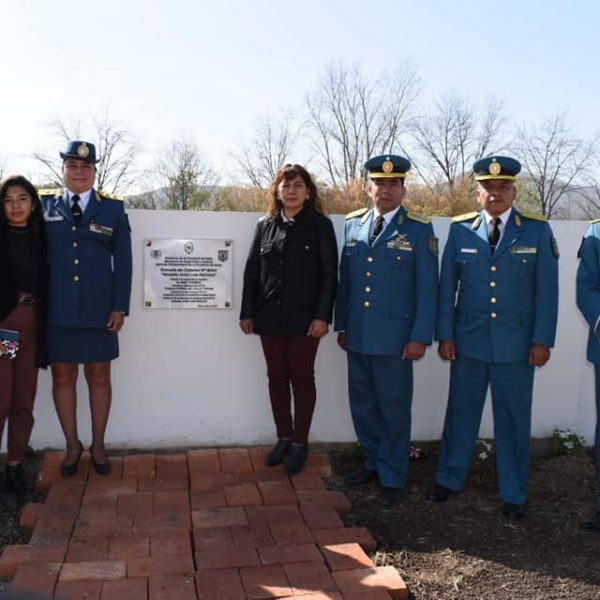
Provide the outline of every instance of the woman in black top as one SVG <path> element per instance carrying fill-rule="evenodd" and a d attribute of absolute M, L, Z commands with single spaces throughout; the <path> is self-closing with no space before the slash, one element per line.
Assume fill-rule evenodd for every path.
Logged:
<path fill-rule="evenodd" d="M 33 407 L 37 384 L 38 367 L 46 367 L 44 336 L 47 269 L 46 265 L 44 224 L 41 205 L 36 189 L 27 179 L 21 176 L 14 176 L 5 180 L 0 187 L 0 326 L 0 340 L 7 337 L 1 330 L 17 331 L 19 335 L 19 348 L 15 357 L 11 359 L 0 342 L 0 437 L 3 431 L 5 422 L 8 421 L 7 459 L 4 471 L 4 499 L 22 498 L 29 490 L 25 479 L 22 464 L 33 426 Z"/>
<path fill-rule="evenodd" d="M 284 461 L 286 475 L 298 474 L 305 465 L 308 455 L 308 435 L 316 400 L 314 363 L 320 338 L 326 334 L 331 320 L 337 280 L 337 245 L 332 223 L 323 213 L 316 186 L 308 172 L 299 164 L 288 164 L 280 169 L 271 187 L 269 213 L 258 222 L 245 268 L 240 327 L 245 334 L 259 333 L 267 365 L 270 400 L 279 440 L 267 456 L 265 464 L 272 467 Z M 292 418 L 290 384 L 294 399 L 294 414 Z"/>

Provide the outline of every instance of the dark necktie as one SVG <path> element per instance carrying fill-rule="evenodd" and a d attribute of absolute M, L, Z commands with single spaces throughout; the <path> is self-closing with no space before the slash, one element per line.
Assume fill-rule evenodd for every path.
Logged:
<path fill-rule="evenodd" d="M 379 215 L 376 219 L 374 228 L 370 238 L 370 243 L 372 244 L 381 232 L 383 228 L 384 219 L 382 215 Z"/>
<path fill-rule="evenodd" d="M 77 195 L 73 195 L 71 199 L 73 203 L 71 209 L 75 224 L 79 225 L 82 219 L 82 212 L 81 207 L 79 203 L 81 198 Z"/>
<path fill-rule="evenodd" d="M 499 226 L 501 222 L 500 218 L 496 217 L 491 220 L 492 226 L 492 230 L 489 236 L 489 241 L 492 252 L 494 252 L 500 238 L 500 231 Z"/>

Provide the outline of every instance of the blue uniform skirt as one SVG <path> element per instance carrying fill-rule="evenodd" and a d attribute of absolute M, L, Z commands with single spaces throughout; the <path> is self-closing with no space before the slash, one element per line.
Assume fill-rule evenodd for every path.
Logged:
<path fill-rule="evenodd" d="M 117 333 L 110 331 L 105 328 L 85 328 L 49 327 L 47 340 L 49 363 L 82 363 L 105 362 L 110 361 L 118 357 L 119 353 Z"/>

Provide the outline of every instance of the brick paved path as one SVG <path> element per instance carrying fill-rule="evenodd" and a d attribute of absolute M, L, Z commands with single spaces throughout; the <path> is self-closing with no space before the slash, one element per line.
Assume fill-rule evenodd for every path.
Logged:
<path fill-rule="evenodd" d="M 321 478 L 331 475 L 327 456 L 313 453 L 305 472 L 291 479 L 283 477 L 280 468 L 264 468 L 265 447 L 191 450 L 180 454 L 134 454 L 112 459 L 113 473 L 102 479 L 90 469 L 88 453 L 83 456 L 77 475 L 68 481 L 58 475 L 63 452 L 47 452 L 37 486 L 48 493 L 45 503 L 25 505 L 20 523 L 33 531 L 29 544 L 6 547 L 0 559 L 0 575 L 11 578 L 7 598 L 78 600 L 238 600 L 272 598 L 292 598 L 296 600 L 373 600 L 408 597 L 406 586 L 394 567 L 375 567 L 365 551 L 375 550 L 375 542 L 365 528 L 345 528 L 339 514 L 350 507 L 344 493 L 327 490 Z"/>

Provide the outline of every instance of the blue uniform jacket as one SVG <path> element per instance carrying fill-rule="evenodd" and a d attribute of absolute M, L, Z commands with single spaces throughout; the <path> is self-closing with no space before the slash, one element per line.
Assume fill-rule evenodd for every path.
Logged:
<path fill-rule="evenodd" d="M 93 190 L 79 227 L 75 225 L 71 211 L 66 202 L 66 194 L 48 195 L 41 194 L 48 239 L 48 260 L 50 272 L 48 318 L 48 325 L 52 327 L 105 327 L 111 311 L 122 311 L 128 315 L 131 287 L 132 261 L 130 231 L 123 202 L 105 197 Z"/>
<path fill-rule="evenodd" d="M 531 344 L 542 344 L 550 347 L 554 345 L 558 307 L 558 252 L 551 228 L 547 222 L 520 213 L 513 208 L 501 239 L 495 253 L 491 252 L 485 220 L 482 213 L 472 213 L 455 219 L 451 226 L 442 261 L 436 333 L 437 340 L 455 340 L 458 355 L 488 362 L 503 363 L 527 361 Z"/>
<path fill-rule="evenodd" d="M 371 247 L 368 238 L 374 210 L 356 212 L 348 215 L 345 226 L 345 241 L 341 256 L 340 275 L 335 311 L 335 331 L 347 331 L 347 350 L 372 355 L 400 355 L 409 340 L 431 344 L 435 321 L 438 270 L 437 241 L 429 219 L 408 213 L 402 206 Z"/>
<path fill-rule="evenodd" d="M 600 221 L 594 221 L 590 225 L 580 250 L 580 261 L 577 273 L 577 283 L 576 287 L 578 307 L 590 327 L 588 340 L 587 359 L 594 364 L 600 364 L 600 268 Z"/>

